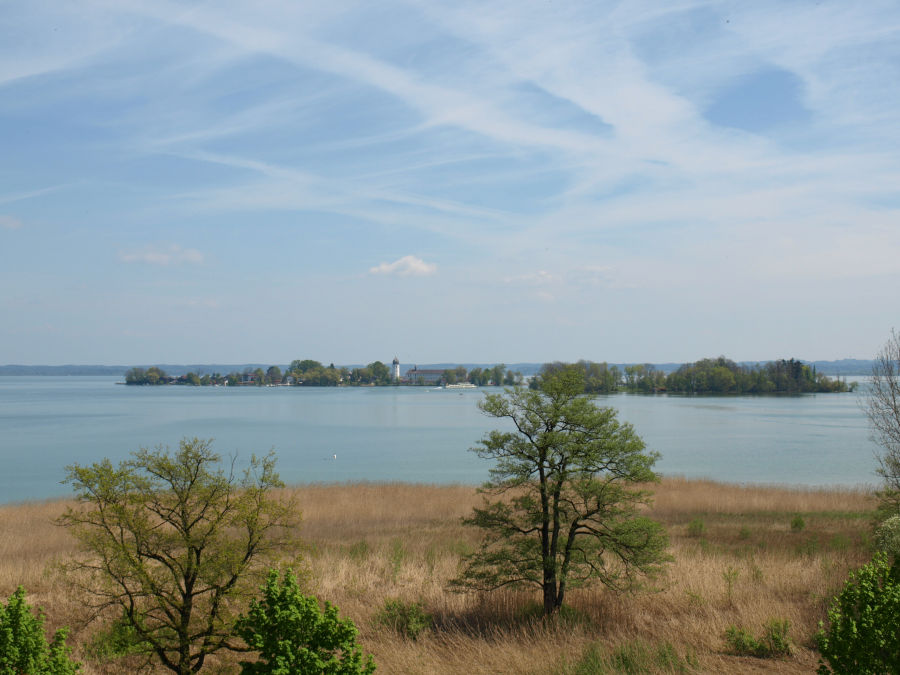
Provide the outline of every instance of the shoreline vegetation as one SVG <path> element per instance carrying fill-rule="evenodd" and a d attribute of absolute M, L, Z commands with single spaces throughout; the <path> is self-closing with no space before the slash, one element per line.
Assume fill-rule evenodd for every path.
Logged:
<path fill-rule="evenodd" d="M 483 673 L 512 672 L 557 675 L 591 672 L 811 672 L 820 659 L 813 638 L 832 598 L 841 588 L 849 573 L 871 557 L 870 524 L 878 500 L 869 490 L 746 486 L 667 477 L 652 488 L 655 496 L 645 514 L 666 526 L 673 560 L 667 572 L 644 591 L 624 596 L 598 587 L 572 592 L 569 610 L 549 620 L 540 619 L 539 592 L 499 592 L 489 595 L 447 593 L 447 582 L 457 574 L 463 555 L 477 547 L 479 535 L 461 522 L 481 501 L 475 487 L 365 483 L 301 486 L 281 490 L 281 499 L 296 499 L 303 517 L 295 533 L 305 546 L 303 583 L 305 590 L 335 605 L 358 626 L 362 649 L 373 654 L 380 673 Z M 28 590 L 28 602 L 45 610 L 48 632 L 68 624 L 75 657 L 84 662 L 83 675 L 104 675 L 123 671 L 128 663 L 92 658 L 89 647 L 107 624 L 109 617 L 89 622 L 91 612 L 74 592 L 71 581 L 58 572 L 58 563 L 76 554 L 75 541 L 66 530 L 52 524 L 72 501 L 63 500 L 0 506 L 0 597 L 8 597 L 21 584 Z M 727 636 L 731 627 L 750 635 L 763 635 L 773 621 L 787 622 L 790 653 L 766 659 L 737 654 Z M 387 606 L 419 606 L 427 620 L 414 640 L 381 621 L 380 612 Z M 240 656 L 220 653 L 209 666 L 231 673 Z"/>
<path fill-rule="evenodd" d="M 817 367 L 793 358 L 776 360 L 761 364 L 740 364 L 721 356 L 684 364 L 668 373 L 648 363 L 620 367 L 605 362 L 579 361 L 574 364 L 560 362 L 546 363 L 527 383 L 532 389 L 539 388 L 543 378 L 570 366 L 578 368 L 584 376 L 586 394 L 630 393 L 649 394 L 785 394 L 853 392 L 858 384 L 840 376 L 832 377 L 817 371 Z M 319 361 L 305 359 L 294 361 L 283 370 L 276 365 L 225 374 L 189 372 L 178 376 L 169 375 L 159 367 L 131 367 L 125 374 L 125 385 L 240 386 L 290 386 L 313 387 L 380 386 L 450 386 L 457 385 L 486 386 L 520 386 L 527 381 L 521 372 L 507 369 L 504 364 L 468 369 L 462 366 L 440 370 L 409 370 L 406 375 L 398 377 L 381 360 L 356 368 L 325 366 Z"/>

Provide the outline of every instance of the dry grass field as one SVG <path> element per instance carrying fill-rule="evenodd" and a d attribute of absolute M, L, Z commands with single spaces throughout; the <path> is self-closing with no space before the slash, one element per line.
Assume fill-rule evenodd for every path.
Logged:
<path fill-rule="evenodd" d="M 379 673 L 539 673 L 554 674 L 615 672 L 782 673 L 812 672 L 818 661 L 811 639 L 830 599 L 840 588 L 849 570 L 869 559 L 869 518 L 875 503 L 871 495 L 857 491 L 746 487 L 668 478 L 656 487 L 651 516 L 666 524 L 673 560 L 665 577 L 657 580 L 655 590 L 621 596 L 602 589 L 583 590 L 570 594 L 571 612 L 549 623 L 535 618 L 533 609 L 538 593 L 497 593 L 485 596 L 447 593 L 446 584 L 457 572 L 460 555 L 476 546 L 478 535 L 459 523 L 480 500 L 473 487 L 390 484 L 325 485 L 293 488 L 304 515 L 298 535 L 306 545 L 306 583 L 310 592 L 335 604 L 360 627 L 362 646 L 375 656 Z M 0 593 L 5 601 L 19 583 L 26 587 L 30 603 L 44 608 L 49 628 L 69 624 L 76 657 L 98 627 L 84 624 L 85 610 L 52 563 L 71 554 L 74 543 L 53 522 L 65 504 L 50 502 L 0 507 Z M 793 653 L 788 657 L 763 659 L 729 654 L 723 635 L 730 625 L 741 626 L 757 636 L 771 618 L 790 620 Z M 433 617 L 433 627 L 413 641 L 376 622 L 378 610 L 392 598 L 421 603 Z M 124 665 L 85 662 L 86 674 L 122 672 Z M 211 665 L 208 672 L 235 672 L 234 663 L 226 658 Z"/>

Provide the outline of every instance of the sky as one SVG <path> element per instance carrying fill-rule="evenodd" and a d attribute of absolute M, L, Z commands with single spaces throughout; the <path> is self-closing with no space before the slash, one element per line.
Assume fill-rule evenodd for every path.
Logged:
<path fill-rule="evenodd" d="M 540 1 L 225 2 L 0 0 L 0 364 L 286 363 L 302 357 L 337 363 L 518 362 L 561 360 L 683 362 L 721 355 L 738 360 L 871 358 L 900 322 L 900 6 L 896 2 Z"/>

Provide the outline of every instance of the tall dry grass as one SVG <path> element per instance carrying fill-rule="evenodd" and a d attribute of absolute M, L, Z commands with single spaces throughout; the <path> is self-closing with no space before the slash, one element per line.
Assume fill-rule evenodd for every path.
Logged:
<path fill-rule="evenodd" d="M 459 523 L 481 499 L 473 487 L 394 484 L 317 485 L 291 489 L 304 515 L 298 534 L 306 544 L 306 582 L 310 592 L 335 604 L 360 627 L 362 643 L 385 673 L 563 673 L 593 644 L 608 650 L 637 643 L 652 645 L 670 644 L 679 655 L 689 656 L 696 672 L 811 672 L 818 660 L 811 640 L 829 598 L 840 588 L 848 571 L 867 560 L 868 519 L 875 502 L 863 491 L 746 487 L 670 478 L 653 487 L 656 497 L 648 514 L 664 523 L 670 534 L 673 561 L 654 591 L 622 596 L 600 589 L 582 590 L 569 595 L 573 613 L 550 623 L 534 619 L 536 593 L 506 592 L 483 596 L 447 593 L 447 582 L 457 574 L 461 554 L 476 547 L 479 535 Z M 53 561 L 73 554 L 74 544 L 66 532 L 51 523 L 65 507 L 61 501 L 0 507 L 0 594 L 5 600 L 20 583 L 28 589 L 30 602 L 44 607 L 50 627 L 67 624 L 74 628 L 70 643 L 84 644 L 94 632 L 82 604 L 53 569 Z M 758 659 L 728 655 L 722 636 L 732 623 L 758 634 L 770 617 L 790 620 L 795 653 L 786 659 Z M 434 628 L 413 642 L 377 622 L 377 613 L 391 597 L 422 604 L 434 617 Z M 87 663 L 86 673 L 116 672 L 116 667 Z M 219 660 L 223 672 L 233 672 L 233 660 Z M 797 514 L 804 520 L 802 529 L 790 523 Z"/>

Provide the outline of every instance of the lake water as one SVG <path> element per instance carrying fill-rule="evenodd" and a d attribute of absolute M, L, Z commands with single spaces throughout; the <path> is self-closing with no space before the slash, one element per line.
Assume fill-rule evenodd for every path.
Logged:
<path fill-rule="evenodd" d="M 116 377 L 0 377 L 0 503 L 69 495 L 70 487 L 60 484 L 69 463 L 89 464 L 106 457 L 118 462 L 140 446 L 176 445 L 182 437 L 216 438 L 214 447 L 223 455 L 236 452 L 242 458 L 276 449 L 280 476 L 288 483 L 358 481 L 401 481 L 439 483 L 479 483 L 487 477 L 488 463 L 467 451 L 487 430 L 500 427 L 498 421 L 483 416 L 475 405 L 486 390 L 438 390 L 422 388 L 290 388 L 128 387 L 115 385 Z M 598 403 L 619 409 L 620 418 L 632 423 L 649 448 L 662 454 L 656 467 L 662 474 L 704 477 L 727 482 L 817 485 L 877 484 L 873 444 L 856 394 L 822 394 L 791 397 L 695 397 L 616 395 L 598 398 Z"/>

